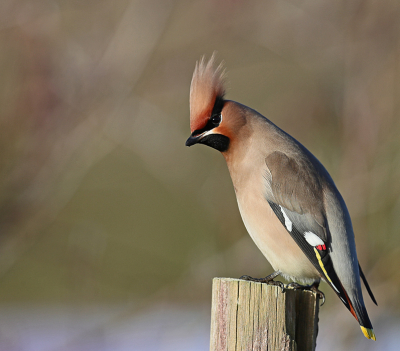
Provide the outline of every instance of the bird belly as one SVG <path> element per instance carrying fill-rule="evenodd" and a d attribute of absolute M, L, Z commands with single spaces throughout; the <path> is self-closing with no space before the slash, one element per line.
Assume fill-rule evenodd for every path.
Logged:
<path fill-rule="evenodd" d="M 286 279 L 300 281 L 306 283 L 310 283 L 321 277 L 318 272 L 278 219 L 268 203 L 262 195 L 254 194 L 241 196 L 237 192 L 237 197 L 239 208 L 243 221 L 248 232 L 255 243 L 262 253 L 267 259 L 275 270 L 279 270 Z"/>

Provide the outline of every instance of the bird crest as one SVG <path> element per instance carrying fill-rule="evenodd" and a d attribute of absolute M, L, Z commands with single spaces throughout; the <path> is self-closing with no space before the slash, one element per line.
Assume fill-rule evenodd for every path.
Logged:
<path fill-rule="evenodd" d="M 224 81 L 224 71 L 221 63 L 217 68 L 214 68 L 215 56 L 215 52 L 206 64 L 204 57 L 198 62 L 196 64 L 191 83 L 190 94 L 190 126 L 192 132 L 204 128 L 208 120 L 211 116 L 214 106 L 217 100 L 222 100 L 225 94 Z"/>

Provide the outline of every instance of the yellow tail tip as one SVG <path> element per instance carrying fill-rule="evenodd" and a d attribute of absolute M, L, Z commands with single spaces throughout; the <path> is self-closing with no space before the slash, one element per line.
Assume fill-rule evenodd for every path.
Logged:
<path fill-rule="evenodd" d="M 375 341 L 376 341 L 376 337 L 374 333 L 373 329 L 369 329 L 362 326 L 361 325 L 361 329 L 363 333 L 366 338 L 371 339 Z"/>

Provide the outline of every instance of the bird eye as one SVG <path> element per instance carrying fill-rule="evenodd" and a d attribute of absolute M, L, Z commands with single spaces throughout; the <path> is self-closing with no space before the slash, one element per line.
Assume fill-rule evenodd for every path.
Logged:
<path fill-rule="evenodd" d="M 215 115 L 211 117 L 211 123 L 213 123 L 215 125 L 219 125 L 221 121 L 221 114 L 217 115 Z"/>

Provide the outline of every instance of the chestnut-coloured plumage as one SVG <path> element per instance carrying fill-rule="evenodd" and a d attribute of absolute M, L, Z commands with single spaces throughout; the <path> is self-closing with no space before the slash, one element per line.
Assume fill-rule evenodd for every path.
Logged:
<path fill-rule="evenodd" d="M 192 134 L 186 142 L 187 147 L 198 143 L 207 145 L 220 151 L 225 158 L 233 183 L 241 215 L 246 228 L 255 243 L 276 271 L 267 280 L 279 274 L 290 280 L 313 284 L 317 287 L 321 278 L 325 280 L 332 288 L 359 323 L 364 334 L 367 338 L 375 340 L 375 335 L 364 304 L 360 280 L 362 278 L 372 299 L 376 303 L 371 291 L 358 263 L 352 223 L 345 203 L 329 174 L 321 163 L 301 144 L 262 115 L 248 107 L 233 101 L 225 100 L 223 72 L 221 66 L 214 68 L 214 56 L 206 63 L 203 58 L 196 66 L 191 83 L 190 96 L 190 125 Z"/>

